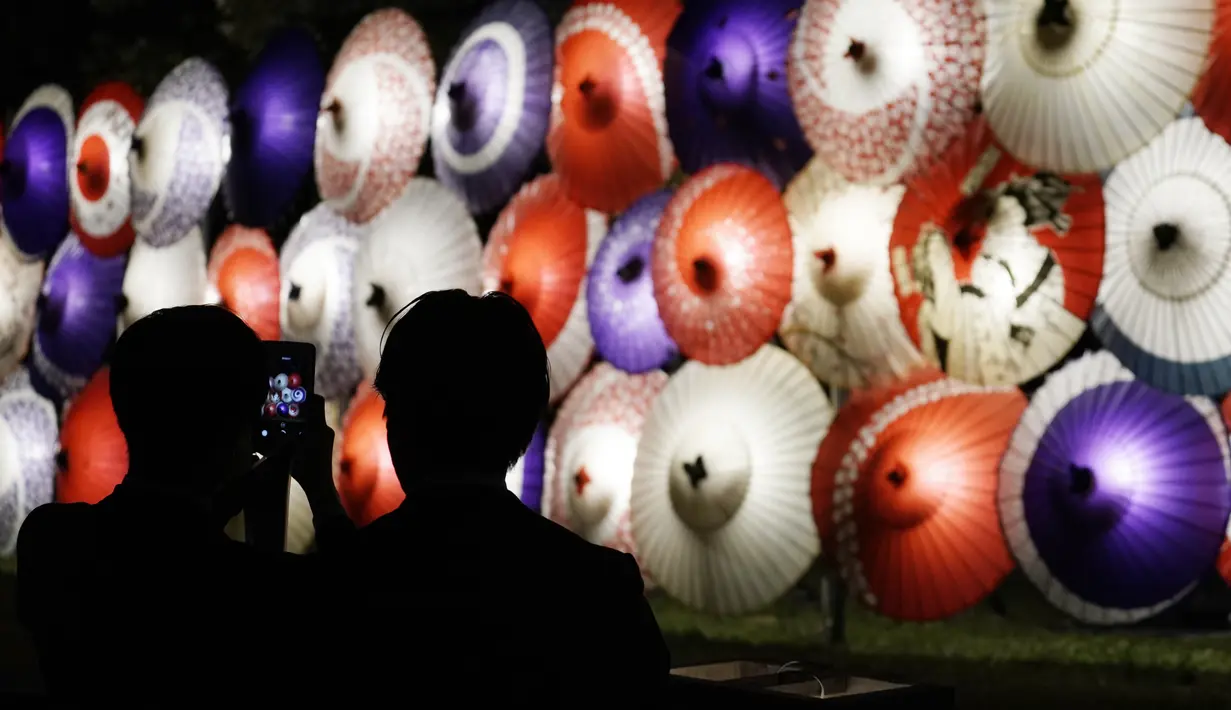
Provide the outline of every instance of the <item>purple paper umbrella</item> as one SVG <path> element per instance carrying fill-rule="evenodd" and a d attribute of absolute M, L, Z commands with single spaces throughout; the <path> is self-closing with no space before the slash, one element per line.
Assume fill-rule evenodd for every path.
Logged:
<path fill-rule="evenodd" d="M 540 512 L 542 496 L 544 465 L 544 452 L 546 440 L 546 428 L 541 424 L 536 430 L 531 442 L 523 457 L 510 472 L 506 479 L 509 488 L 528 507 L 536 512 Z"/>
<path fill-rule="evenodd" d="M 589 272 L 586 297 L 591 332 L 598 354 L 618 369 L 634 374 L 646 372 L 663 366 L 678 354 L 678 348 L 668 334 L 660 317 L 654 295 L 650 267 L 652 244 L 662 214 L 671 197 L 671 191 L 663 190 L 645 196 L 632 205 L 614 224 L 600 244 Z"/>
<path fill-rule="evenodd" d="M 246 226 L 267 228 L 280 219 L 289 208 L 312 171 L 316 124 L 325 81 L 325 71 L 313 38 L 303 30 L 289 29 L 276 35 L 260 54 L 250 75 L 234 96 L 231 109 L 232 151 L 223 193 L 234 220 Z"/>
<path fill-rule="evenodd" d="M 1183 597 L 1210 568 L 1225 537 L 1231 502 L 1225 434 L 1219 413 L 1209 401 L 1190 401 L 1123 377 L 1091 386 L 1072 386 L 1071 370 L 1097 364 L 1093 358 L 1073 363 L 1052 377 L 1062 381 L 1048 393 L 1049 381 L 1031 403 L 1003 465 L 1000 499 L 1002 521 L 1010 547 L 1025 572 L 1056 606 L 1082 621 L 1097 624 L 1132 623 L 1155 615 Z"/>
<path fill-rule="evenodd" d="M 79 391 L 101 365 L 114 337 L 117 324 L 118 298 L 122 291 L 127 259 L 125 255 L 101 258 L 86 250 L 75 235 L 70 234 L 62 243 L 51 260 L 38 302 L 38 320 L 31 357 L 33 382 L 39 393 L 56 401 L 63 401 Z"/>
<path fill-rule="evenodd" d="M 69 189 L 67 164 L 73 121 L 71 99 L 65 90 L 55 85 L 47 85 L 36 90 L 23 105 L 6 142 L 3 159 L 0 163 L 0 185 L 5 226 L 18 249 L 27 256 L 40 259 L 50 253 L 63 238 L 68 229 Z"/>
<path fill-rule="evenodd" d="M 431 142 L 436 178 L 463 197 L 472 213 L 487 213 L 503 204 L 519 187 L 544 143 L 551 108 L 554 50 L 552 30 L 545 13 L 533 0 L 503 0 L 487 7 L 466 31 L 444 69 L 433 111 Z"/>
<path fill-rule="evenodd" d="M 804 138 L 789 95 L 786 69 L 789 45 L 803 0 L 714 0 L 703 3 L 687 3 L 669 36 L 664 71 L 666 107 L 670 136 L 683 171 L 691 174 L 718 162 L 734 162 L 758 169 L 782 188 L 813 154 Z"/>

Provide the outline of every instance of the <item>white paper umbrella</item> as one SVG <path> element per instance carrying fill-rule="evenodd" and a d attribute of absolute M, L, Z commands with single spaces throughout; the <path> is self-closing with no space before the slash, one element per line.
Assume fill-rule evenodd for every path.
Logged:
<path fill-rule="evenodd" d="M 1138 377 L 1157 388 L 1183 394 L 1218 395 L 1231 389 L 1231 283 L 1226 273 L 1231 262 L 1231 147 L 1196 118 L 1176 121 L 1142 151 L 1117 166 L 1106 183 L 1106 247 L 1103 278 L 1090 324 L 1108 349 Z"/>
<path fill-rule="evenodd" d="M 9 557 L 14 553 L 19 529 L 26 516 L 36 507 L 52 502 L 55 473 L 55 456 L 58 449 L 58 416 L 54 405 L 33 390 L 27 372 L 20 368 L 0 384 L 0 557 Z"/>
<path fill-rule="evenodd" d="M 28 353 L 34 328 L 37 320 L 36 305 L 45 269 L 44 262 L 29 260 L 19 252 L 7 233 L 0 226 L 0 378 L 6 377 L 12 373 Z"/>
<path fill-rule="evenodd" d="M 119 304 L 118 332 L 121 332 L 134 322 L 160 309 L 191 305 L 203 305 L 209 302 L 209 290 L 206 253 L 204 238 L 200 230 L 194 227 L 185 237 L 160 248 L 140 238 L 135 241 L 129 255 Z"/>
<path fill-rule="evenodd" d="M 562 489 L 550 482 L 558 478 L 556 471 L 560 464 L 560 445 L 564 434 L 572 429 L 574 423 L 587 408 L 589 404 L 603 389 L 619 380 L 618 370 L 606 363 L 600 362 L 576 382 L 562 402 L 548 431 L 544 447 L 543 479 L 544 483 L 541 504 L 541 509 L 544 514 L 550 516 L 550 511 L 564 507 L 565 502 L 558 500 Z"/>
<path fill-rule="evenodd" d="M 749 358 L 732 366 L 707 366 L 691 360 L 676 373 L 654 403 L 642 430 L 631 493 L 631 528 L 638 552 L 665 591 L 692 607 L 722 614 L 735 614 L 765 607 L 791 588 L 813 563 L 821 547 L 810 502 L 811 466 L 834 412 L 818 382 L 796 358 L 773 346 L 765 346 Z"/>
<path fill-rule="evenodd" d="M 1142 147 L 1178 115 L 1204 69 L 1214 20 L 1214 2 L 1202 0 L 986 0 L 989 51 L 983 78 L 983 104 L 991 127 L 1006 148 L 1024 163 L 1055 172 L 1081 173 L 1105 170 Z"/>
<path fill-rule="evenodd" d="M 362 237 L 369 229 L 347 220 L 322 203 L 305 214 L 296 225 L 283 246 L 280 256 L 281 289 L 280 296 L 280 322 L 284 339 L 313 343 L 316 348 L 315 392 L 328 400 L 348 400 L 361 378 L 355 336 L 355 315 L 353 306 L 355 257 Z"/>
<path fill-rule="evenodd" d="M 904 188 L 851 184 L 815 158 L 791 183 L 784 196 L 793 232 L 795 259 L 792 300 L 785 313 L 780 334 L 786 347 L 811 369 L 816 376 L 837 388 L 872 387 L 907 373 L 924 361 L 901 323 L 890 270 L 889 243 L 895 216 Z"/>
<path fill-rule="evenodd" d="M 791 94 L 804 134 L 821 159 L 851 181 L 893 184 L 937 157 L 962 133 L 976 114 L 986 35 L 982 8 L 977 0 L 808 0 L 804 6 L 790 51 L 788 67 Z"/>
<path fill-rule="evenodd" d="M 362 242 L 355 263 L 353 299 L 352 303 L 360 366 L 365 377 L 373 378 L 379 363 L 382 337 L 396 313 L 420 295 L 435 290 L 461 289 L 477 296 L 480 292 L 480 264 L 482 247 L 477 228 L 460 198 L 437 181 L 426 178 L 414 178 L 400 198 L 380 216 Z"/>

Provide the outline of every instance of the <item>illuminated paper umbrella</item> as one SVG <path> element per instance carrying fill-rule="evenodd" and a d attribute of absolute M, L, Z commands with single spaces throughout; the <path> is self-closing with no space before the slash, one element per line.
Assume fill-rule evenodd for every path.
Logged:
<path fill-rule="evenodd" d="M 412 301 L 425 293 L 438 290 L 461 289 L 475 295 L 480 294 L 480 267 L 482 247 L 477 227 L 458 196 L 438 182 L 427 178 L 415 178 L 401 197 L 371 224 L 371 231 L 362 241 L 355 260 L 352 306 L 360 365 L 365 377 L 374 377 L 380 358 L 381 339 L 396 314 Z"/>
<path fill-rule="evenodd" d="M 545 12 L 532 0 L 502 0 L 487 7 L 464 32 L 442 73 L 432 118 L 432 151 L 436 177 L 464 197 L 472 213 L 491 212 L 516 192 L 544 143 L 551 107 L 554 50 L 551 25 Z"/>
<path fill-rule="evenodd" d="M 664 71 L 666 107 L 671 139 L 683 170 L 691 174 L 718 162 L 733 162 L 757 168 L 782 188 L 812 155 L 793 110 L 787 79 L 788 51 L 803 0 L 774 0 L 755 2 L 720 0 L 701 4 L 686 5 L 669 36 Z"/>
<path fill-rule="evenodd" d="M 33 344 L 31 375 L 37 390 L 56 401 L 62 401 L 81 389 L 103 363 L 105 355 L 114 341 L 117 324 L 118 302 L 125 276 L 126 260 L 124 254 L 103 259 L 86 250 L 76 236 L 70 232 L 51 259 L 38 301 L 38 321 Z"/>
<path fill-rule="evenodd" d="M 576 0 L 556 28 L 556 61 L 552 112 L 546 147 L 555 171 L 561 176 L 570 197 L 587 207 L 611 214 L 622 212 L 638 198 L 661 187 L 671 175 L 676 161 L 668 132 L 662 76 L 667 36 L 682 8 L 678 0 Z"/>
<path fill-rule="evenodd" d="M 0 383 L 0 557 L 11 557 L 15 551 L 19 529 L 28 514 L 36 507 L 52 502 L 59 423 L 55 406 L 34 391 L 24 370 L 19 370 Z"/>
<path fill-rule="evenodd" d="M 127 252 L 135 237 L 132 221 L 132 186 L 129 169 L 129 157 L 136 125 L 144 110 L 144 101 L 131 86 L 121 82 L 108 82 L 98 86 L 83 102 L 75 133 L 69 164 L 69 181 L 71 201 L 70 224 L 85 248 L 100 257 L 107 258 Z"/>
<path fill-rule="evenodd" d="M 280 336 L 280 284 L 278 255 L 268 234 L 263 230 L 233 225 L 223 232 L 212 248 L 207 264 L 207 278 L 217 297 L 208 299 L 219 303 L 238 315 L 264 340 L 278 340 Z"/>
<path fill-rule="evenodd" d="M 512 295 L 528 310 L 549 352 L 551 400 L 558 400 L 586 369 L 593 351 L 585 294 L 585 279 L 592 258 L 606 232 L 607 220 L 602 214 L 583 208 L 566 196 L 560 178 L 547 174 L 524 186 L 502 212 L 492 230 L 483 253 L 482 287 L 485 292 L 499 290 Z"/>
<path fill-rule="evenodd" d="M 317 118 L 325 81 L 324 68 L 313 37 L 304 30 L 288 28 L 274 36 L 259 55 L 250 74 L 234 95 L 230 115 L 233 131 L 231 139 L 232 153 L 223 187 L 223 196 L 234 219 L 242 225 L 269 228 L 291 207 L 312 170 Z"/>
<path fill-rule="evenodd" d="M 981 0 L 806 0 L 791 47 L 788 68 L 791 95 L 803 130 L 818 157 L 850 181 L 892 184 L 910 176 L 943 154 L 949 145 L 962 136 L 979 109 L 979 88 L 988 35 Z"/>
<path fill-rule="evenodd" d="M 66 90 L 57 85 L 44 85 L 35 90 L 20 107 L 5 142 L 3 159 L 0 163 L 0 198 L 4 227 L 21 253 L 31 258 L 43 258 L 54 250 L 67 233 L 70 201 L 67 167 L 74 122 L 72 99 Z"/>
<path fill-rule="evenodd" d="M 543 491 L 541 503 L 542 514 L 552 517 L 554 512 L 562 511 L 567 502 L 561 496 L 567 496 L 567 486 L 559 481 L 561 442 L 565 433 L 571 430 L 575 421 L 585 412 L 588 406 L 601 390 L 618 382 L 619 371 L 605 363 L 598 363 L 571 388 L 561 404 L 547 432 L 543 454 Z"/>
<path fill-rule="evenodd" d="M 849 433 L 822 444 L 814 468 L 813 497 L 819 527 L 833 543 L 836 559 L 855 596 L 879 613 L 901 620 L 925 621 L 945 618 L 971 607 L 995 589 L 1014 566 L 999 528 L 996 504 L 997 467 L 1027 401 L 1017 388 L 987 389 L 922 372 L 906 386 L 865 393 L 865 400 L 839 412 L 833 430 Z"/>
<path fill-rule="evenodd" d="M 1199 116 L 1210 130 L 1226 140 L 1231 141 L 1231 101 L 1227 100 L 1223 89 L 1231 79 L 1231 3 L 1219 2 L 1215 4 L 1215 17 L 1211 35 L 1211 42 L 1205 70 L 1193 92 L 1189 102 L 1180 113 L 1180 117 Z"/>
<path fill-rule="evenodd" d="M 317 349 L 315 392 L 328 400 L 347 400 L 362 377 L 355 339 L 355 314 L 352 306 L 355 258 L 361 237 L 367 229 L 341 217 L 323 202 L 305 214 L 291 232 L 280 253 L 280 323 L 284 339 L 313 343 Z"/>
<path fill-rule="evenodd" d="M 62 503 L 96 503 L 109 495 L 126 474 L 128 467 L 128 453 L 125 439 L 116 419 L 109 390 L 109 368 L 103 367 L 97 371 L 82 390 L 69 402 L 60 433 L 60 449 L 57 455 L 56 500 Z"/>
<path fill-rule="evenodd" d="M 527 451 L 509 471 L 505 480 L 508 490 L 517 495 L 522 502 L 536 512 L 540 511 L 543 492 L 543 477 L 544 461 L 543 454 L 547 433 L 541 424 L 536 431 Z"/>
<path fill-rule="evenodd" d="M 31 261 L 19 252 L 5 231 L 0 229 L 0 378 L 4 378 L 11 374 L 25 358 L 29 350 L 37 318 L 36 304 L 44 274 L 44 263 L 40 261 Z"/>
<path fill-rule="evenodd" d="M 395 509 L 404 501 L 405 495 L 393 467 L 389 452 L 384 417 L 384 401 L 369 384 L 360 388 L 347 410 L 342 430 L 342 449 L 338 475 L 336 481 L 341 500 L 348 515 L 358 526 L 364 526 Z"/>
<path fill-rule="evenodd" d="M 1217 408 L 1208 400 L 1165 393 L 1136 380 L 1109 352 L 1087 355 L 1054 373 L 1036 393 L 1015 434 L 1001 467 L 999 499 L 1002 523 L 1011 548 L 1024 572 L 1055 606 L 1085 623 L 1099 624 L 1133 623 L 1157 614 L 1178 601 L 1193 588 L 1218 554 L 1231 512 L 1231 474 L 1226 431 Z"/>
<path fill-rule="evenodd" d="M 135 131 L 130 158 L 132 189 L 132 220 L 137 236 L 156 246 L 166 246 L 187 236 L 206 215 L 224 176 L 230 156 L 231 125 L 229 120 L 228 89 L 220 72 L 205 60 L 193 57 L 179 64 L 158 84 Z"/>
<path fill-rule="evenodd" d="M 1006 148 L 1026 163 L 1048 171 L 1079 173 L 1106 170 L 1144 146 L 1175 118 L 1188 99 L 1206 65 L 1217 3 L 1167 0 L 1140 0 L 1126 4 L 1115 0 L 991 0 L 986 3 L 988 35 L 987 63 L 982 80 L 983 100 L 988 121 Z"/>
<path fill-rule="evenodd" d="M 713 365 L 731 364 L 747 357 L 772 338 L 790 299 L 793 258 L 791 227 L 779 193 L 768 179 L 751 169 L 723 163 L 692 176 L 674 195 L 660 221 L 652 252 L 652 280 L 659 311 L 668 332 L 686 356 Z"/>
<path fill-rule="evenodd" d="M 654 296 L 650 264 L 654 238 L 664 211 L 673 193 L 664 190 L 643 197 L 618 218 L 601 242 L 587 277 L 586 301 L 589 326 L 598 355 L 619 369 L 636 374 L 662 367 L 677 355 L 678 349 L 662 322 Z"/>
<path fill-rule="evenodd" d="M 902 325 L 890 273 L 888 244 L 903 188 L 852 184 L 815 159 L 792 182 L 784 196 L 794 237 L 794 277 L 792 301 L 786 309 L 780 333 L 785 346 L 805 363 L 819 379 L 839 388 L 857 388 L 879 385 L 904 375 L 922 363 L 922 359 Z"/>
<path fill-rule="evenodd" d="M 949 375 L 976 384 L 999 385 L 1023 383 L 1044 373 L 1062 359 L 1083 334 L 1103 270 L 1105 218 L 1102 185 L 1097 175 L 1063 176 L 1027 168 L 997 146 L 983 123 L 977 123 L 968 135 L 952 146 L 945 159 L 911 182 L 899 208 L 890 242 L 891 266 L 902 319 L 910 336 L 928 359 L 942 367 Z"/>
<path fill-rule="evenodd" d="M 811 465 L 834 412 L 817 380 L 793 356 L 772 346 L 767 346 L 734 366 L 716 367 L 688 361 L 672 378 L 652 406 L 642 430 L 631 488 L 631 530 L 638 554 L 663 590 L 692 607 L 721 614 L 738 614 L 767 606 L 789 590 L 811 566 L 821 549 L 809 499 Z"/>
<path fill-rule="evenodd" d="M 139 238 L 134 243 L 128 257 L 128 265 L 124 275 L 122 292 L 118 299 L 118 333 L 122 331 L 134 322 L 160 309 L 188 305 L 201 305 L 209 303 L 208 273 L 204 238 L 199 229 L 193 227 L 184 238 L 162 247 L 154 246 Z"/>
<path fill-rule="evenodd" d="M 1231 327 L 1224 315 L 1231 300 L 1231 282 L 1224 278 L 1231 252 L 1231 147 L 1194 118 L 1177 120 L 1143 150 L 1117 166 L 1106 182 L 1107 207 L 1106 264 L 1091 327 L 1106 347 L 1139 378 L 1155 387 L 1182 394 L 1220 395 L 1231 388 Z"/>
<path fill-rule="evenodd" d="M 316 134 L 315 151 L 315 175 L 320 197 L 347 218 L 360 223 L 368 222 L 396 200 L 416 173 L 429 135 L 436 71 L 428 42 L 419 24 L 401 9 L 389 8 L 370 13 L 353 29 L 340 50 L 327 77 Z"/>

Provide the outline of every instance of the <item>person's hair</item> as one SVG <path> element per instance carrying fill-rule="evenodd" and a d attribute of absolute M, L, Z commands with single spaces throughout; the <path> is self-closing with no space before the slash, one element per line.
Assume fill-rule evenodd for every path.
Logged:
<path fill-rule="evenodd" d="M 388 330 L 374 386 L 384 400 L 389 439 L 404 441 L 414 449 L 408 452 L 423 469 L 415 475 L 462 473 L 473 475 L 504 475 L 526 451 L 547 405 L 550 390 L 546 349 L 528 311 L 512 297 L 496 291 L 477 298 L 461 290 L 433 291 L 416 298 Z"/>
<path fill-rule="evenodd" d="M 131 324 L 116 342 L 110 362 L 110 392 L 116 418 L 133 456 L 177 456 L 167 463 L 165 474 L 170 478 L 189 461 L 212 461 L 225 454 L 224 447 L 234 447 L 237 437 L 255 427 L 268 386 L 264 350 L 260 339 L 240 318 L 224 308 L 213 306 L 187 306 L 160 310 Z"/>

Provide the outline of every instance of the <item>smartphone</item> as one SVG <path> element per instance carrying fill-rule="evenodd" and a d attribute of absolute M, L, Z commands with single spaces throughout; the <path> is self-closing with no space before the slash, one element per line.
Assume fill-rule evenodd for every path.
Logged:
<path fill-rule="evenodd" d="M 313 392 L 316 352 L 314 345 L 309 343 L 286 341 L 266 341 L 264 345 L 266 352 L 266 364 L 269 388 L 261 410 L 258 433 L 261 440 L 271 440 L 276 436 L 301 433 L 305 420 L 307 403 Z"/>

